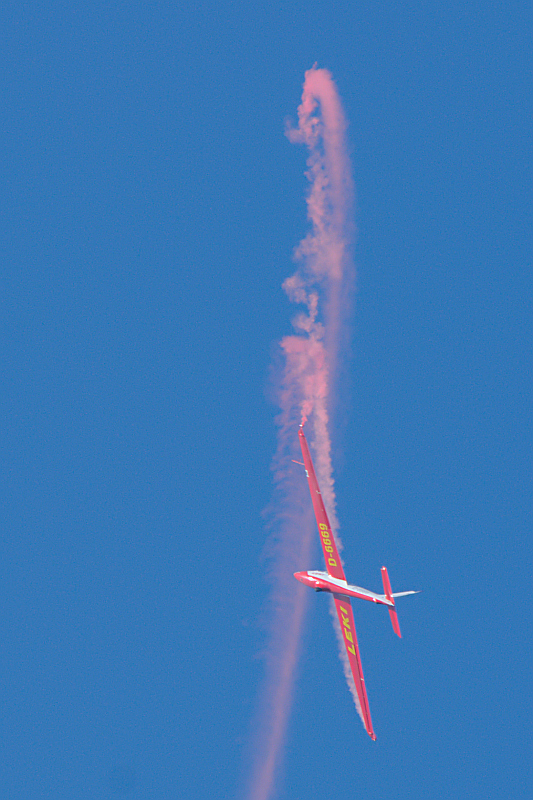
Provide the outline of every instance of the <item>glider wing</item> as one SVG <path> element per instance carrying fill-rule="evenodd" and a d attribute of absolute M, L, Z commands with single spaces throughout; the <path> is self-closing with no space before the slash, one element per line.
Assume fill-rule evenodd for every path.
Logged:
<path fill-rule="evenodd" d="M 345 575 L 323 501 L 305 436 L 301 425 L 299 431 L 299 438 L 307 477 L 316 519 L 328 574 L 342 580 L 346 580 Z"/>
<path fill-rule="evenodd" d="M 373 730 L 366 689 L 356 634 L 352 608 L 349 597 L 334 593 L 334 599 L 346 650 L 350 665 L 357 693 L 365 727 L 368 734 L 373 740 L 377 739 Z"/>

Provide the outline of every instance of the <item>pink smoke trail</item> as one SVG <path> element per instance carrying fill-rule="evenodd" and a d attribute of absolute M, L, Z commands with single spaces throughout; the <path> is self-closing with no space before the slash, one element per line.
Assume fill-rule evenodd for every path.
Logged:
<path fill-rule="evenodd" d="M 310 183 L 307 201 L 311 229 L 294 252 L 299 266 L 296 273 L 283 283 L 290 300 L 306 307 L 293 321 L 295 333 L 283 338 L 281 343 L 284 365 L 278 386 L 278 400 L 280 405 L 278 447 L 274 461 L 275 493 L 271 511 L 273 533 L 270 540 L 272 563 L 271 625 L 262 698 L 254 729 L 253 746 L 255 755 L 248 795 L 250 800 L 268 800 L 273 797 L 280 768 L 292 700 L 303 625 L 309 595 L 305 588 L 294 580 L 293 573 L 309 564 L 316 540 L 315 525 L 307 488 L 301 474 L 296 473 L 289 459 L 301 456 L 298 449 L 297 428 L 301 420 L 308 419 L 307 428 L 314 454 L 315 468 L 334 534 L 340 548 L 328 426 L 338 375 L 341 350 L 347 339 L 350 291 L 353 283 L 353 265 L 351 259 L 353 188 L 345 135 L 346 124 L 336 87 L 329 72 L 315 67 L 306 72 L 301 104 L 298 109 L 298 127 L 286 130 L 290 141 L 306 144 L 309 149 L 307 177 Z M 349 667 L 345 672 L 351 679 L 353 696 L 357 697 Z"/>

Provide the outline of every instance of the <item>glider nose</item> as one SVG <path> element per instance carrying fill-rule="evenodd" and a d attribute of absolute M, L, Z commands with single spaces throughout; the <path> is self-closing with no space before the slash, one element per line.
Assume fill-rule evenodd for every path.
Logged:
<path fill-rule="evenodd" d="M 306 571 L 302 571 L 294 573 L 294 577 L 300 582 L 308 586 L 313 587 L 316 585 L 316 581 L 308 575 Z"/>

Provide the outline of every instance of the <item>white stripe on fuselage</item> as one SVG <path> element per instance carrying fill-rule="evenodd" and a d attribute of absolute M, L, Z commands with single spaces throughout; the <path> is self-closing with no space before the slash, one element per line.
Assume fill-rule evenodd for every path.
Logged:
<path fill-rule="evenodd" d="M 363 588 L 353 585 L 347 584 L 348 581 L 333 577 L 327 573 L 322 571 L 308 571 L 307 574 L 311 577 L 319 578 L 335 586 L 338 586 L 340 590 L 345 589 L 353 591 L 370 599 L 376 600 L 387 605 L 393 606 L 393 604 L 387 599 L 385 595 L 377 594 Z"/>

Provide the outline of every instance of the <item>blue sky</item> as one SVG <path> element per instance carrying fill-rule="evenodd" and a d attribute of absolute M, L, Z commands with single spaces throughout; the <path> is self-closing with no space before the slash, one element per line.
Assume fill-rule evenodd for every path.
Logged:
<path fill-rule="evenodd" d="M 2 385 L 1 726 L 0 787 L 6 800 L 226 798 L 236 794 L 262 672 L 263 612 L 269 589 L 261 556 L 265 540 L 262 512 L 271 497 L 276 408 L 268 401 L 268 374 L 275 343 L 290 330 L 291 307 L 280 286 L 294 270 L 291 251 L 305 233 L 305 152 L 283 136 L 285 120 L 296 112 L 305 70 L 315 62 L 331 70 L 344 103 L 357 195 L 357 289 L 348 390 L 333 436 L 339 510 L 348 580 L 379 591 L 381 564 L 387 565 L 394 590 L 421 588 L 424 592 L 401 603 L 402 642 L 378 608 L 354 607 L 377 743 L 368 740 L 346 688 L 325 598 L 312 596 L 279 800 L 309 797 L 479 798 L 523 796 L 531 781 L 531 627 L 528 600 L 531 572 L 531 317 L 530 6 L 525 3 L 382 2 L 292 3 L 149 3 L 4 3 L 1 13 L 3 80 L 1 266 Z"/>

